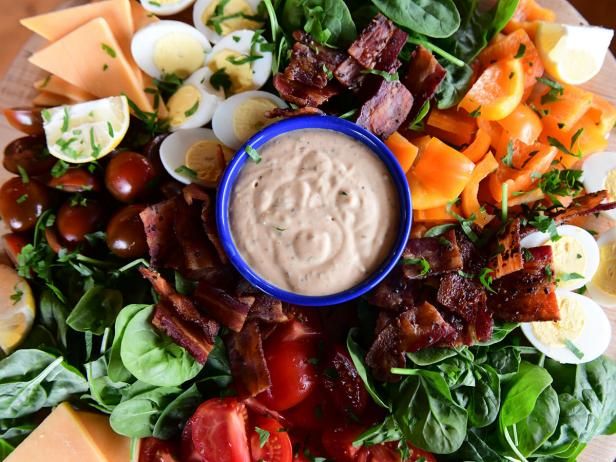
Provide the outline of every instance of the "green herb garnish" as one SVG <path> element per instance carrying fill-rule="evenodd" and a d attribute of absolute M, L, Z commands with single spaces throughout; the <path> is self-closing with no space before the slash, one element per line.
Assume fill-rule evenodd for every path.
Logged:
<path fill-rule="evenodd" d="M 261 428 L 257 426 L 255 428 L 255 432 L 258 434 L 259 438 L 259 444 L 260 448 L 263 448 L 267 443 L 270 437 L 270 432 Z"/>
<path fill-rule="evenodd" d="M 256 163 L 260 163 L 262 159 L 258 151 L 252 147 L 250 146 L 246 146 L 245 151 L 250 158 Z"/>
<path fill-rule="evenodd" d="M 179 174 L 187 176 L 191 178 L 197 178 L 197 172 L 194 170 L 184 165 L 181 165 L 181 166 L 175 169 L 175 172 Z"/>
<path fill-rule="evenodd" d="M 576 358 L 581 359 L 584 357 L 584 354 L 571 340 L 567 339 L 564 341 L 566 348 L 573 353 L 576 357 Z"/>
<path fill-rule="evenodd" d="M 112 58 L 116 58 L 117 56 L 117 54 L 115 50 L 110 46 L 104 43 L 101 43 L 101 48 Z"/>
<path fill-rule="evenodd" d="M 377 75 L 381 77 L 385 80 L 389 82 L 392 82 L 399 81 L 399 76 L 397 72 L 391 73 L 384 71 L 376 69 L 366 69 L 361 71 L 362 74 L 370 74 Z"/>
<path fill-rule="evenodd" d="M 199 105 L 199 100 L 197 100 L 193 106 L 188 110 L 184 113 L 186 117 L 190 117 L 195 114 L 198 109 Z"/>
<path fill-rule="evenodd" d="M 424 258 L 404 258 L 400 261 L 402 265 L 418 265 L 421 267 L 419 275 L 424 276 L 429 273 L 430 269 L 430 263 Z"/>

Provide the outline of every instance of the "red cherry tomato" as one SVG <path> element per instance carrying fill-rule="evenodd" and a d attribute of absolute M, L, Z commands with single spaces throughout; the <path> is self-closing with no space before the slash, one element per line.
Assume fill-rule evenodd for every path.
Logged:
<path fill-rule="evenodd" d="M 332 417 L 330 414 L 330 404 L 327 400 L 321 387 L 317 386 L 308 397 L 297 405 L 284 412 L 284 415 L 292 425 L 292 428 L 298 428 L 303 430 L 318 431 L 322 429 L 325 422 L 329 422 Z"/>
<path fill-rule="evenodd" d="M 86 235 L 94 232 L 100 229 L 104 216 L 104 211 L 99 201 L 87 199 L 84 205 L 67 202 L 62 205 L 58 213 L 56 223 L 58 232 L 63 240 L 70 244 L 79 243 L 84 241 Z"/>
<path fill-rule="evenodd" d="M 26 231 L 32 229 L 36 223 L 37 218 L 48 208 L 50 207 L 53 201 L 48 188 L 37 180 L 30 178 L 27 183 L 24 183 L 21 178 L 15 177 L 5 182 L 0 190 L 0 214 L 4 222 L 14 231 Z"/>
<path fill-rule="evenodd" d="M 20 174 L 20 167 L 24 170 L 31 176 L 38 176 L 48 174 L 57 160 L 46 151 L 46 141 L 44 136 L 28 136 L 16 139 L 7 145 L 4 151 L 3 165 L 5 169 L 15 174 Z"/>
<path fill-rule="evenodd" d="M 175 456 L 175 446 L 170 442 L 151 437 L 140 440 L 139 455 L 138 462 L 178 462 L 178 460 Z"/>
<path fill-rule="evenodd" d="M 113 157 L 107 166 L 105 173 L 105 185 L 112 195 L 118 200 L 122 202 L 132 202 L 136 200 L 144 198 L 151 189 L 152 183 L 155 177 L 155 169 L 145 156 L 134 152 L 127 151 L 120 153 Z"/>
<path fill-rule="evenodd" d="M 293 452 L 291 441 L 288 434 L 279 422 L 271 418 L 263 417 L 259 417 L 254 421 L 255 427 L 250 436 L 250 443 L 252 459 L 253 462 L 265 461 L 270 462 L 292 462 Z M 262 435 L 257 431 L 257 427 L 266 438 L 264 442 L 262 439 Z"/>
<path fill-rule="evenodd" d="M 193 418 L 189 419 L 184 428 L 181 437 L 181 462 L 202 462 L 201 456 L 196 449 L 193 443 L 192 436 L 192 419 Z"/>
<path fill-rule="evenodd" d="M 100 191 L 101 187 L 99 179 L 87 170 L 82 168 L 70 168 L 65 173 L 60 176 L 51 178 L 48 183 L 49 186 L 62 191 L 73 193 L 93 191 Z"/>
<path fill-rule="evenodd" d="M 2 236 L 3 243 L 3 247 L 7 255 L 13 264 L 17 266 L 18 256 L 21 251 L 23 247 L 30 243 L 29 239 L 25 236 L 21 234 L 17 233 L 10 233 Z"/>
<path fill-rule="evenodd" d="M 366 389 L 346 349 L 339 345 L 335 345 L 324 365 L 322 379 L 323 386 L 327 393 L 331 402 L 337 409 L 340 413 L 351 413 L 355 416 L 361 416 L 365 411 L 369 401 L 369 397 Z"/>
<path fill-rule="evenodd" d="M 196 450 L 200 454 L 202 462 L 250 462 L 251 458 L 246 431 L 247 411 L 245 405 L 232 398 L 214 398 L 201 404 L 191 419 L 192 433 L 192 441 Z"/>
<path fill-rule="evenodd" d="M 43 121 L 41 114 L 41 108 L 10 108 L 3 111 L 3 112 L 9 124 L 21 132 L 31 135 L 44 134 Z"/>
<path fill-rule="evenodd" d="M 264 352 L 272 383 L 271 387 L 256 398 L 272 410 L 283 411 L 295 406 L 308 397 L 317 382 L 317 374 L 310 360 L 316 356 L 316 337 L 305 329 L 302 324 L 295 320 L 281 325 L 264 344 Z"/>
<path fill-rule="evenodd" d="M 148 249 L 144 227 L 143 223 L 138 215 L 146 206 L 136 204 L 134 205 L 129 205 L 121 209 L 112 217 L 107 226 L 107 230 L 106 234 L 107 244 L 112 253 L 122 258 L 137 258 L 146 254 Z"/>
<path fill-rule="evenodd" d="M 322 444 L 327 456 L 338 462 L 355 462 L 357 457 L 360 455 L 361 447 L 357 447 L 353 446 L 353 441 L 366 429 L 356 425 L 349 425 L 345 426 L 340 426 L 325 430 L 322 435 Z"/>

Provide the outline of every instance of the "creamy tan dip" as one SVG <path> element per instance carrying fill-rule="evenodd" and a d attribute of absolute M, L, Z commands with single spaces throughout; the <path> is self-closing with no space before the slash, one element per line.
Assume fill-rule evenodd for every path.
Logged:
<path fill-rule="evenodd" d="M 399 205 L 395 187 L 387 168 L 370 148 L 346 135 L 323 129 L 305 129 L 278 136 L 258 150 L 262 159 L 259 163 L 249 160 L 241 171 L 232 194 L 230 209 L 231 230 L 235 243 L 244 259 L 260 276 L 281 289 L 304 295 L 329 295 L 349 289 L 366 279 L 384 260 L 393 247 L 399 224 Z"/>

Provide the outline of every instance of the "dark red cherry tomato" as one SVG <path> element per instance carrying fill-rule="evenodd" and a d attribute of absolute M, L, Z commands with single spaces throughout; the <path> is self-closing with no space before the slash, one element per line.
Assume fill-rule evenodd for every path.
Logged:
<path fill-rule="evenodd" d="M 29 135 L 34 135 L 43 134 L 43 120 L 41 114 L 41 108 L 11 108 L 3 110 L 3 112 L 10 125 L 22 132 Z"/>
<path fill-rule="evenodd" d="M 71 168 L 58 177 L 52 177 L 48 182 L 48 186 L 52 187 L 59 190 L 72 193 L 95 191 L 100 191 L 101 187 L 101 182 L 97 177 L 86 169 L 82 168 Z"/>
<path fill-rule="evenodd" d="M 4 151 L 3 165 L 6 170 L 16 174 L 20 174 L 19 167 L 26 171 L 29 176 L 38 176 L 48 174 L 57 160 L 47 152 L 46 147 L 45 136 L 27 136 L 16 139 L 7 145 Z"/>
<path fill-rule="evenodd" d="M 170 441 L 161 440 L 153 437 L 145 438 L 140 440 L 139 455 L 138 462 L 179 462 L 179 459 L 175 457 L 176 451 L 175 445 Z"/>
<path fill-rule="evenodd" d="M 265 461 L 272 462 L 292 462 L 293 450 L 290 438 L 288 434 L 280 423 L 272 418 L 262 417 L 258 417 L 254 422 L 254 428 L 250 435 L 250 444 L 252 459 L 253 462 Z"/>
<path fill-rule="evenodd" d="M 189 421 L 192 429 L 192 440 L 194 447 L 201 458 L 201 462 L 251 462 L 251 459 L 246 429 L 247 417 L 247 411 L 244 404 L 233 398 L 214 398 L 201 404 Z"/>
<path fill-rule="evenodd" d="M 297 405 L 284 412 L 285 419 L 286 417 L 294 428 L 298 428 L 303 430 L 316 431 L 320 431 L 325 423 L 330 421 L 332 417 L 330 411 L 331 407 L 321 386 L 317 386 L 310 394 L 307 398 L 302 401 Z"/>
<path fill-rule="evenodd" d="M 327 456 L 337 462 L 355 462 L 360 454 L 361 448 L 353 445 L 353 441 L 366 429 L 357 425 L 346 425 L 344 426 L 338 426 L 326 429 L 322 435 L 322 444 Z"/>
<path fill-rule="evenodd" d="M 44 185 L 31 177 L 26 183 L 19 176 L 6 181 L 0 189 L 0 214 L 4 222 L 14 231 L 26 231 L 33 228 L 37 219 L 45 210 L 51 206 L 53 202 L 50 190 Z"/>
<path fill-rule="evenodd" d="M 106 234 L 107 244 L 112 253 L 122 258 L 137 258 L 146 254 L 148 250 L 144 226 L 138 214 L 146 207 L 144 205 L 134 204 L 125 207 L 116 212 L 108 223 Z"/>
<path fill-rule="evenodd" d="M 63 204 L 59 210 L 56 221 L 57 230 L 63 240 L 70 244 L 80 243 L 84 241 L 86 235 L 94 232 L 100 229 L 103 223 L 104 214 L 104 210 L 100 203 L 95 200 L 88 199 L 83 203 L 72 203 L 69 201 Z"/>
<path fill-rule="evenodd" d="M 24 235 L 17 233 L 9 233 L 2 236 L 3 243 L 3 247 L 7 255 L 13 264 L 17 265 L 18 260 L 18 256 L 23 248 L 25 246 L 30 243 L 30 240 Z"/>
<path fill-rule="evenodd" d="M 192 419 L 193 418 L 189 419 L 184 427 L 181 437 L 181 462 L 202 462 L 202 459 L 199 453 L 196 449 L 193 443 L 192 436 Z"/>
<path fill-rule="evenodd" d="M 167 134 L 161 134 L 156 136 L 145 145 L 143 149 L 143 154 L 152 165 L 154 169 L 157 176 L 164 174 L 165 170 L 162 164 L 160 157 L 160 147 L 165 138 L 169 135 Z"/>
<path fill-rule="evenodd" d="M 107 166 L 105 174 L 105 185 L 112 195 L 118 200 L 122 202 L 132 202 L 144 198 L 152 190 L 152 183 L 155 177 L 155 170 L 151 163 L 143 155 L 129 151 L 118 153 L 114 158 L 112 158 Z"/>

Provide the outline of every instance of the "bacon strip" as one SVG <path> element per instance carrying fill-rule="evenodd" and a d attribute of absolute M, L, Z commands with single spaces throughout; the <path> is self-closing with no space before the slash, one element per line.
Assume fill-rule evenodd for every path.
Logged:
<path fill-rule="evenodd" d="M 332 81 L 325 88 L 318 88 L 309 86 L 290 80 L 284 74 L 278 74 L 274 76 L 273 82 L 276 89 L 280 94 L 282 98 L 289 102 L 302 107 L 306 106 L 319 107 L 329 99 L 334 96 L 340 93 L 342 89 Z"/>
<path fill-rule="evenodd" d="M 277 118 L 282 117 L 286 118 L 299 116 L 306 115 L 324 115 L 325 113 L 321 110 L 317 108 L 308 106 L 296 109 L 286 108 L 276 108 L 266 112 L 265 115 L 268 118 Z"/>
<path fill-rule="evenodd" d="M 566 223 L 572 219 L 577 217 L 591 214 L 616 208 L 616 202 L 608 203 L 602 203 L 608 198 L 608 194 L 606 190 L 602 190 L 594 193 L 591 193 L 575 198 L 570 206 L 563 210 L 559 210 L 551 215 L 557 224 Z"/>
<path fill-rule="evenodd" d="M 411 109 L 413 102 L 413 96 L 404 85 L 397 81 L 390 81 L 382 80 L 375 94 L 362 105 L 359 116 L 356 123 L 382 138 L 387 138 L 395 131 L 399 128 L 402 123 L 407 117 Z"/>
<path fill-rule="evenodd" d="M 498 253 L 490 260 L 489 267 L 494 270 L 492 276 L 494 280 L 523 269 L 524 264 L 520 242 L 521 241 L 520 226 L 520 219 L 513 219 L 507 226 L 502 235 L 498 236 L 496 245 Z"/>
<path fill-rule="evenodd" d="M 485 310 L 487 298 L 484 288 L 479 284 L 473 280 L 464 277 L 456 273 L 449 273 L 442 276 L 437 295 L 437 301 L 441 304 L 461 317 L 468 323 L 473 323 L 477 316 L 478 310 Z"/>
<path fill-rule="evenodd" d="M 427 276 L 431 276 L 462 269 L 463 263 L 455 232 L 454 230 L 450 230 L 438 237 L 427 237 L 410 239 L 407 244 L 402 255 L 403 259 L 425 259 L 431 267 Z M 421 274 L 421 265 L 409 264 L 403 266 L 403 271 L 405 278 L 412 279 L 422 278 Z"/>
<path fill-rule="evenodd" d="M 211 286 L 207 281 L 200 281 L 193 295 L 197 302 L 210 316 L 223 325 L 236 332 L 240 332 L 244 325 L 249 312 L 250 306 L 236 299 L 224 290 Z"/>
<path fill-rule="evenodd" d="M 352 57 L 364 67 L 370 69 L 374 68 L 378 60 L 382 53 L 387 47 L 390 41 L 398 29 L 395 24 L 380 13 L 373 18 L 366 28 L 361 32 L 359 36 L 351 45 L 348 50 L 348 54 Z"/>
<path fill-rule="evenodd" d="M 144 226 L 152 267 L 163 267 L 177 269 L 181 267 L 183 259 L 181 253 L 177 251 L 177 241 L 174 230 L 174 218 L 176 206 L 176 197 L 147 207 L 139 214 Z"/>
<path fill-rule="evenodd" d="M 268 295 L 260 293 L 253 297 L 252 303 L 249 303 L 250 307 L 248 319 L 258 319 L 258 320 L 270 323 L 283 323 L 290 320 L 284 311 L 282 302 Z"/>
<path fill-rule="evenodd" d="M 407 69 L 405 75 L 404 84 L 414 96 L 414 103 L 407 122 L 411 123 L 415 118 L 425 103 L 433 98 L 446 75 L 446 71 L 440 64 L 431 52 L 422 46 L 418 46 L 412 55 Z"/>
<path fill-rule="evenodd" d="M 244 326 L 242 330 L 238 333 L 230 333 L 225 339 L 228 354 L 232 373 L 234 378 L 234 383 L 237 388 L 240 395 L 252 397 L 268 389 L 271 385 L 271 381 L 269 371 L 266 364 L 262 345 L 262 339 L 257 321 L 249 321 Z"/>

